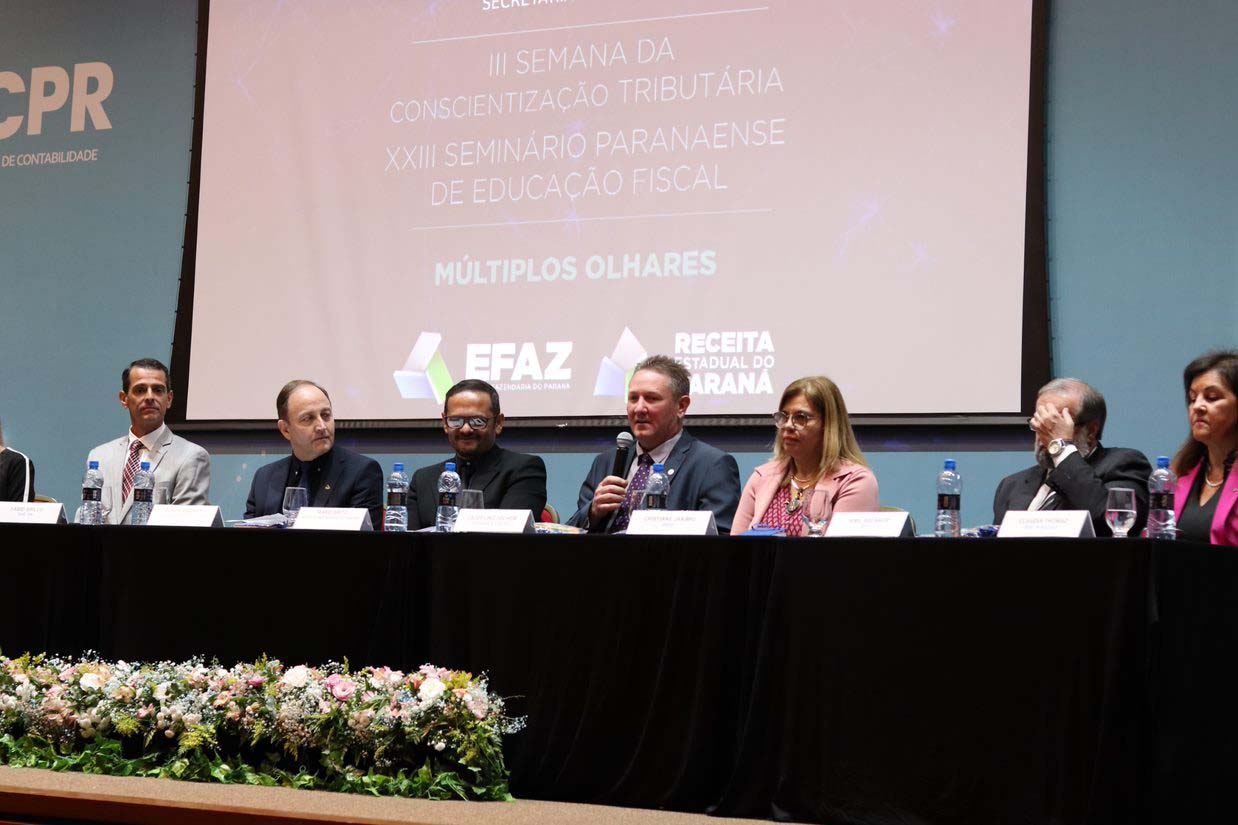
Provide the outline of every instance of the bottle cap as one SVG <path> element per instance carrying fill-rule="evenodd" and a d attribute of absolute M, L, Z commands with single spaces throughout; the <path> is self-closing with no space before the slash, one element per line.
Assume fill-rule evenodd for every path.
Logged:
<path fill-rule="evenodd" d="M 652 472 L 660 473 L 664 473 L 664 465 L 661 463 L 655 463 L 652 468 Z"/>
<path fill-rule="evenodd" d="M 99 461 L 95 460 L 90 460 L 88 464 L 88 468 L 93 470 L 99 468 Z"/>
<path fill-rule="evenodd" d="M 955 459 L 946 459 L 944 463 L 944 469 L 954 471 L 957 467 Z"/>
<path fill-rule="evenodd" d="M 395 462 L 393 466 L 393 472 L 403 472 L 404 468 L 404 464 L 400 462 Z"/>
<path fill-rule="evenodd" d="M 445 471 L 456 472 L 456 464 L 453 462 L 445 462 Z"/>
<path fill-rule="evenodd" d="M 1168 468 L 1170 462 L 1169 457 L 1165 456 L 1159 456 L 1157 459 L 1157 465 L 1158 469 L 1163 469 Z"/>
<path fill-rule="evenodd" d="M 150 469 L 150 462 L 147 460 L 143 460 L 140 464 L 140 470 L 147 473 Z"/>

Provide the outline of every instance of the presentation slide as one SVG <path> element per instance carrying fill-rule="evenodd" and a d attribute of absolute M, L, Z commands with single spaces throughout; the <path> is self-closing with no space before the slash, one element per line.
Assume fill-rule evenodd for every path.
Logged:
<path fill-rule="evenodd" d="M 631 368 L 647 354 L 670 354 L 693 372 L 691 414 L 746 415 L 772 413 L 787 382 L 822 373 L 839 383 L 854 414 L 1017 413 L 1020 393 L 1032 4 L 1030 0 L 459 0 L 302 3 L 213 0 L 210 5 L 187 414 L 190 420 L 270 419 L 283 382 L 308 377 L 330 390 L 338 419 L 392 420 L 437 418 L 446 389 L 463 378 L 482 378 L 497 386 L 507 415 L 563 418 L 622 414 Z"/>

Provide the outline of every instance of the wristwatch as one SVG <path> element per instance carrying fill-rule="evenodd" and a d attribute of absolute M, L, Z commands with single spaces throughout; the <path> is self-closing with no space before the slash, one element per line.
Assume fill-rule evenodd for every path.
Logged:
<path fill-rule="evenodd" d="M 1049 456 L 1055 458 L 1062 453 L 1068 442 L 1064 439 L 1058 438 L 1049 442 L 1047 446 L 1047 452 Z"/>

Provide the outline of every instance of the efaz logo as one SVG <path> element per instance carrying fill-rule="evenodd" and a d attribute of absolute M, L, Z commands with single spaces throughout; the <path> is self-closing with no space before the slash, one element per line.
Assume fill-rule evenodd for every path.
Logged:
<path fill-rule="evenodd" d="M 108 64 L 101 62 L 75 63 L 71 82 L 68 70 L 59 66 L 34 67 L 30 70 L 29 98 L 25 116 L 12 115 L 0 120 L 0 140 L 7 139 L 18 133 L 25 120 L 27 135 L 42 135 L 44 115 L 61 109 L 71 99 L 69 132 L 85 131 L 87 114 L 94 130 L 111 130 L 112 125 L 102 105 L 112 92 L 114 84 L 113 72 Z M 0 90 L 14 96 L 27 93 L 27 85 L 20 74 L 10 71 L 0 71 Z M 4 96 L 0 96 L 0 106 L 3 106 Z"/>
<path fill-rule="evenodd" d="M 491 381 L 571 381 L 571 368 L 563 367 L 573 349 L 573 342 L 547 342 L 543 345 L 545 352 L 540 355 L 536 344 L 529 342 L 519 343 L 495 343 L 467 344 L 465 377 Z"/>

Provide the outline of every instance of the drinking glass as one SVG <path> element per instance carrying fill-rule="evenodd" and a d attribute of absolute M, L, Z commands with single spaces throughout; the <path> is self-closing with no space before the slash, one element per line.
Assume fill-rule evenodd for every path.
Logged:
<path fill-rule="evenodd" d="M 1136 503 L 1135 490 L 1128 488 L 1116 487 L 1108 489 L 1106 511 L 1106 520 L 1115 538 L 1126 538 L 1136 519 Z"/>
<path fill-rule="evenodd" d="M 460 509 L 484 509 L 484 501 L 483 492 L 479 490 L 461 489 L 457 495 L 457 504 Z"/>
<path fill-rule="evenodd" d="M 799 511 L 803 526 L 802 535 L 806 537 L 823 538 L 832 512 L 832 504 L 829 491 L 813 489 L 805 492 Z"/>
<path fill-rule="evenodd" d="M 152 490 L 152 504 L 157 505 L 161 504 L 165 505 L 171 503 L 171 488 L 169 484 L 156 484 Z"/>
<path fill-rule="evenodd" d="M 301 487 L 286 487 L 283 500 L 282 511 L 290 527 L 295 521 L 301 508 L 308 504 L 308 489 Z"/>

